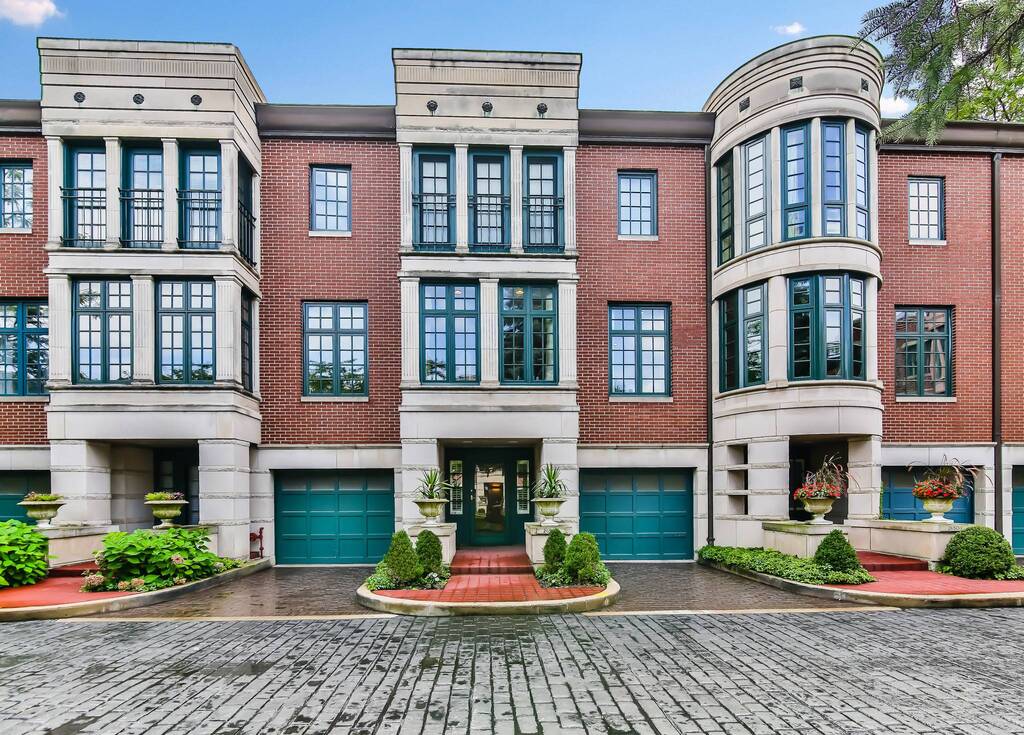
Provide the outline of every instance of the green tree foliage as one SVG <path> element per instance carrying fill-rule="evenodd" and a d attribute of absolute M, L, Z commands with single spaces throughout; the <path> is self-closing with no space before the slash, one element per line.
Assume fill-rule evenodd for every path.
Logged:
<path fill-rule="evenodd" d="M 409 583 L 421 577 L 424 572 L 423 567 L 414 549 L 411 541 L 406 531 L 402 530 L 393 534 L 391 544 L 384 558 L 384 562 L 388 571 L 395 580 L 401 583 Z"/>

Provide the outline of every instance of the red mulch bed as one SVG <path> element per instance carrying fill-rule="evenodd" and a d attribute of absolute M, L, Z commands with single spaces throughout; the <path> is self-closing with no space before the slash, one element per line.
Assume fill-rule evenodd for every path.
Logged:
<path fill-rule="evenodd" d="M 83 581 L 81 577 L 58 576 L 48 578 L 36 584 L 13 588 L 0 588 L 0 609 L 58 605 L 127 596 L 138 593 L 126 592 L 85 592 L 79 591 Z"/>

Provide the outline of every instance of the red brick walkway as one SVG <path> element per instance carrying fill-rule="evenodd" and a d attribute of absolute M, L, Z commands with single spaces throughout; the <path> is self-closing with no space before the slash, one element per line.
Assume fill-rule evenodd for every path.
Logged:
<path fill-rule="evenodd" d="M 21 587 L 0 589 L 0 609 L 56 605 L 91 601 L 126 596 L 134 593 L 128 592 L 84 592 L 80 590 L 82 583 L 82 576 L 52 576 L 36 584 Z"/>
<path fill-rule="evenodd" d="M 871 574 L 876 578 L 876 582 L 857 585 L 828 585 L 834 587 L 869 592 L 921 595 L 999 594 L 1024 593 L 1024 580 L 1012 581 L 979 580 L 962 578 L 930 571 L 872 571 Z"/>
<path fill-rule="evenodd" d="M 388 597 L 426 601 L 451 602 L 519 602 L 560 600 L 586 596 L 599 593 L 603 588 L 595 587 L 542 588 L 535 577 L 532 566 L 522 547 L 495 547 L 487 549 L 475 549 L 457 552 L 452 563 L 452 576 L 444 590 L 382 590 L 375 593 Z"/>

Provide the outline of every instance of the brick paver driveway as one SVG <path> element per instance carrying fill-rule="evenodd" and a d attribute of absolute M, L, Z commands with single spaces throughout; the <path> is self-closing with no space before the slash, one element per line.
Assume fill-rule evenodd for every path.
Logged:
<path fill-rule="evenodd" d="M 422 619 L 188 621 L 51 621 L 0 624 L 0 730 L 6 735 L 26 733 L 264 733 L 515 732 L 894 733 L 1024 733 L 1024 610 L 875 612 L 845 611 L 780 614 Z"/>

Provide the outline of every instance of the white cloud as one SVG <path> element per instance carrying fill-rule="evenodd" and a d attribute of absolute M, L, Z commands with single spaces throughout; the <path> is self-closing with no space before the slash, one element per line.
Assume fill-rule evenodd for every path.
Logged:
<path fill-rule="evenodd" d="M 39 26 L 51 18 L 60 17 L 64 14 L 56 7 L 54 0 L 0 0 L 0 20 L 8 20 L 16 25 L 25 26 Z"/>
<path fill-rule="evenodd" d="M 800 34 L 806 31 L 806 27 L 798 21 L 795 21 L 791 23 L 783 25 L 777 25 L 770 27 L 774 32 L 780 35 L 791 36 Z"/>
<path fill-rule="evenodd" d="M 909 101 L 902 98 L 891 96 L 882 96 L 880 102 L 881 114 L 885 117 L 896 118 L 904 116 L 911 109 L 911 105 Z"/>

